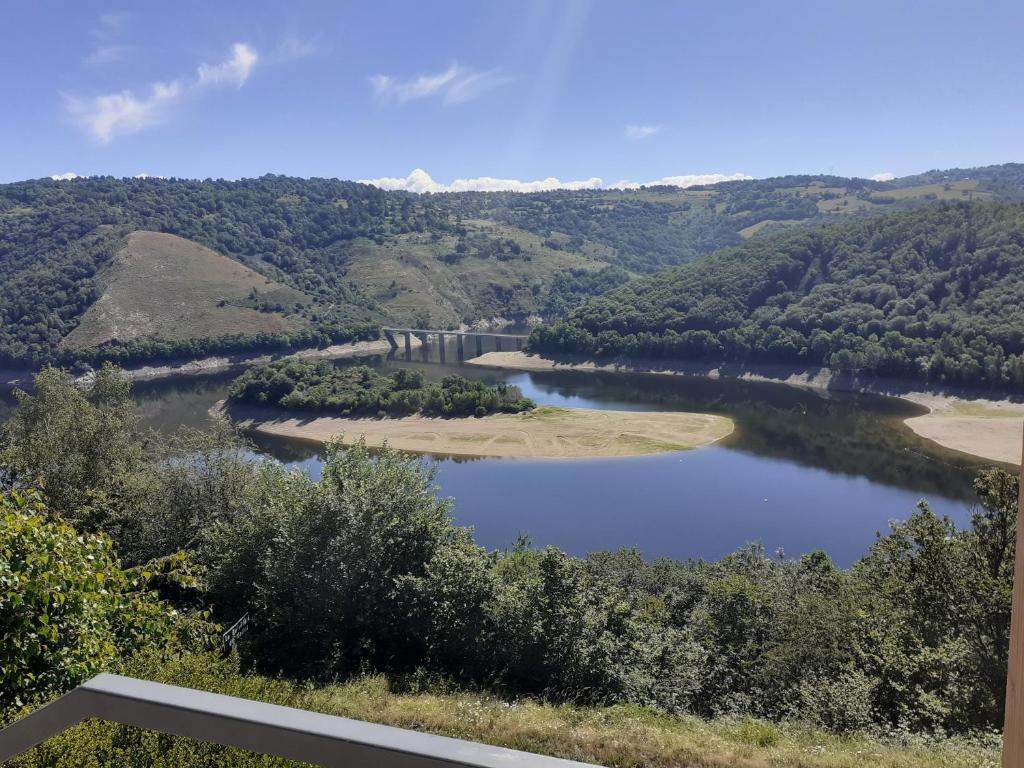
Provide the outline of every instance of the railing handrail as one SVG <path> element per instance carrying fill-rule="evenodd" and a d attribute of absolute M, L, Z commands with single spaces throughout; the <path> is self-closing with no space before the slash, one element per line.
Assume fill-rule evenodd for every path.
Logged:
<path fill-rule="evenodd" d="M 86 719 L 95 718 L 324 766 L 380 766 L 384 768 L 441 768 L 445 766 L 468 766 L 474 768 L 584 768 L 587 764 L 319 713 L 110 674 L 101 674 L 60 698 L 0 731 L 0 764 Z"/>

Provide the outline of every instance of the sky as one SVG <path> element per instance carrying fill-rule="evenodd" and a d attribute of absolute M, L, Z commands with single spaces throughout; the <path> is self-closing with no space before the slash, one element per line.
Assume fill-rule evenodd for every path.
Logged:
<path fill-rule="evenodd" d="M 806 172 L 885 178 L 929 170 L 1024 160 L 1024 2 L 868 1 L 853 2 L 608 0 L 302 2 L 73 2 L 0 0 L 0 182 L 67 174 L 235 179 L 273 173 L 363 180 L 413 190 L 627 186 L 664 180 L 681 184 Z"/>

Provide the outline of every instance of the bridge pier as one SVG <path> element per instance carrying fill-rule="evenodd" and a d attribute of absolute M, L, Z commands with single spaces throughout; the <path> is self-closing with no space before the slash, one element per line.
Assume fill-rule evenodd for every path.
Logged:
<path fill-rule="evenodd" d="M 460 362 L 464 361 L 465 357 L 464 348 L 464 335 L 460 333 L 456 335 L 457 357 L 458 361 Z"/>
<path fill-rule="evenodd" d="M 445 334 L 441 333 L 438 333 L 438 339 L 439 359 L 441 364 L 446 364 L 446 351 Z"/>
<path fill-rule="evenodd" d="M 515 342 L 517 351 L 521 351 L 523 347 L 523 339 L 520 337 L 516 337 Z"/>
<path fill-rule="evenodd" d="M 495 346 L 495 350 L 499 352 L 502 351 L 502 340 L 500 336 L 494 335 Z"/>
<path fill-rule="evenodd" d="M 404 333 L 404 338 L 406 359 L 410 361 L 412 360 L 412 346 L 411 341 L 412 337 L 412 333 L 408 331 Z"/>
<path fill-rule="evenodd" d="M 392 350 L 398 350 L 398 344 L 392 332 L 386 329 L 382 332 L 384 332 L 385 337 L 391 347 Z"/>
<path fill-rule="evenodd" d="M 421 359 L 425 362 L 429 360 L 429 349 L 428 340 L 429 334 L 425 332 L 420 332 L 416 334 L 421 342 Z"/>
<path fill-rule="evenodd" d="M 482 336 L 478 334 L 474 335 L 475 343 L 475 349 L 477 357 L 482 356 L 483 353 Z"/>

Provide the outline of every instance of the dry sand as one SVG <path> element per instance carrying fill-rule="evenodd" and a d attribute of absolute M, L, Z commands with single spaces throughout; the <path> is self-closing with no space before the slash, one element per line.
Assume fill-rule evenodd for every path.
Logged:
<path fill-rule="evenodd" d="M 527 413 L 493 415 L 480 418 L 426 418 L 421 416 L 375 419 L 357 419 L 321 416 L 292 416 L 279 410 L 246 406 L 217 404 L 242 425 L 264 434 L 322 443 L 339 439 L 345 444 L 352 444 L 361 437 L 373 448 L 385 443 L 398 450 L 441 455 L 538 458 L 589 458 L 639 455 L 692 449 L 712 443 L 729 435 L 734 430 L 731 419 L 715 415 L 669 412 L 641 412 L 539 407 Z"/>
<path fill-rule="evenodd" d="M 862 391 L 902 398 L 928 408 L 930 413 L 904 420 L 908 427 L 920 436 L 946 447 L 988 460 L 1010 464 L 1021 464 L 1024 429 L 1024 403 L 1002 400 L 969 397 L 962 393 L 916 390 L 916 384 L 875 380 L 860 381 L 820 368 L 798 371 L 784 366 L 766 367 L 754 371 L 732 367 L 712 367 L 684 364 L 675 367 L 654 363 L 650 365 L 617 363 L 597 363 L 589 360 L 564 362 L 522 352 L 492 352 L 466 362 L 474 365 L 527 371 L 568 370 L 641 373 L 766 381 L 812 388 Z"/>

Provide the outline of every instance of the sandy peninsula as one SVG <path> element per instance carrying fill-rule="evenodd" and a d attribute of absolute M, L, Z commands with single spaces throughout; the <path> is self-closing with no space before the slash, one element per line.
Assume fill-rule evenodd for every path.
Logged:
<path fill-rule="evenodd" d="M 663 361 L 649 363 L 616 361 L 601 364 L 592 360 L 558 360 L 522 352 L 490 352 L 466 362 L 474 365 L 524 371 L 566 370 L 641 373 L 660 375 L 695 376 L 715 379 L 726 378 L 780 383 L 815 389 L 863 392 L 897 397 L 927 407 L 930 413 L 905 419 L 906 425 L 918 435 L 945 447 L 991 461 L 1019 465 L 1022 461 L 1022 437 L 1024 433 L 1024 403 L 980 397 L 970 397 L 964 393 L 939 390 L 922 392 L 919 383 L 857 378 L 822 368 L 799 370 L 785 366 L 763 366 L 753 369 L 736 366 L 713 366 L 684 362 L 670 365 Z"/>
<path fill-rule="evenodd" d="M 525 413 L 492 415 L 479 418 L 427 418 L 420 416 L 393 418 L 345 418 L 315 415 L 294 415 L 275 409 L 218 403 L 218 407 L 241 425 L 258 433 L 324 444 L 334 439 L 350 445 L 362 437 L 371 448 L 386 443 L 393 448 L 410 452 L 455 456 L 540 458 L 586 458 L 631 456 L 693 449 L 718 441 L 733 432 L 732 420 L 718 415 L 671 412 L 645 412 L 572 409 L 544 406 Z"/>
<path fill-rule="evenodd" d="M 946 447 L 993 461 L 1019 465 L 1022 461 L 1022 436 L 1024 432 L 1024 405 L 1018 403 L 980 399 L 964 399 L 959 397 L 922 392 L 911 392 L 900 396 L 929 408 L 928 414 L 907 419 L 905 423 L 917 434 Z"/>

